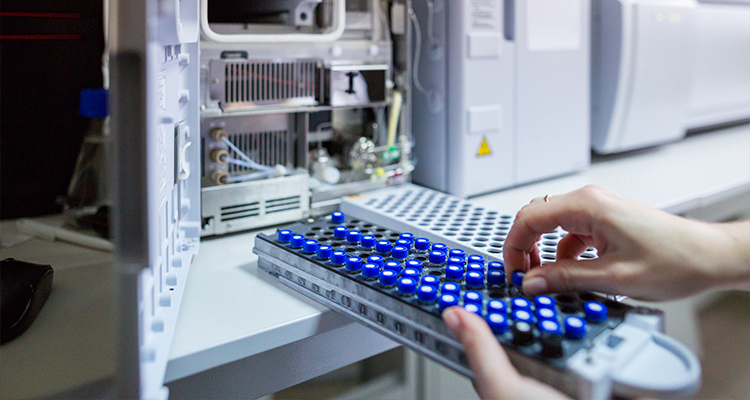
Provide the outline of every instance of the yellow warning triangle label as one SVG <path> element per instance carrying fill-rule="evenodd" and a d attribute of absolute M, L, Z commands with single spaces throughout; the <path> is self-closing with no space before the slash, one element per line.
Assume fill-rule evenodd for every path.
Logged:
<path fill-rule="evenodd" d="M 482 156 L 489 155 L 491 154 L 491 150 L 488 144 L 487 138 L 483 138 L 480 147 L 478 151 L 477 156 Z"/>

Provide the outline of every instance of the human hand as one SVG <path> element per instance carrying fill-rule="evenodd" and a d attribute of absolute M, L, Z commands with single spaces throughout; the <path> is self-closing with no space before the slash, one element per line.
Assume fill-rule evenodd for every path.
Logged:
<path fill-rule="evenodd" d="M 588 186 L 569 193 L 551 197 L 548 203 L 539 197 L 520 210 L 504 244 L 504 257 L 507 276 L 518 270 L 527 271 L 523 283 L 524 292 L 529 295 L 569 291 L 594 291 L 625 295 L 642 300 L 664 300 L 685 297 L 713 286 L 750 286 L 750 224 L 712 224 L 690 220 L 667 213 L 617 195 L 598 186 Z M 544 233 L 553 231 L 559 226 L 569 232 L 558 244 L 556 262 L 541 265 L 536 243 Z M 589 247 L 597 248 L 599 258 L 591 260 L 577 260 L 578 256 Z"/>
<path fill-rule="evenodd" d="M 444 321 L 463 345 L 470 367 L 475 374 L 475 378 L 472 382 L 479 397 L 483 399 L 546 399 L 550 400 L 567 399 L 565 395 L 550 387 L 535 380 L 520 375 L 512 365 L 487 324 L 478 316 L 466 311 L 461 307 L 456 306 L 446 309 L 442 314 Z"/>

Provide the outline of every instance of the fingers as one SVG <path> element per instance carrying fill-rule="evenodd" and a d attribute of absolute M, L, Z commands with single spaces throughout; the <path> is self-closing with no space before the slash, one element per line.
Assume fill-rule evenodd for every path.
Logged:
<path fill-rule="evenodd" d="M 581 254 L 589 247 L 582 237 L 573 233 L 569 233 L 560 240 L 557 245 L 556 258 L 557 260 L 566 259 L 571 259 L 575 260 Z"/>
<path fill-rule="evenodd" d="M 443 319 L 454 334 L 463 345 L 470 367 L 475 373 L 474 386 L 481 399 L 516 398 L 515 394 L 521 381 L 520 376 L 512 365 L 484 320 L 460 307 L 451 307 L 443 312 Z"/>
<path fill-rule="evenodd" d="M 553 263 L 548 263 L 540 267 L 531 269 L 525 276 L 523 282 L 523 291 L 528 295 L 533 296 L 546 293 L 580 291 L 598 291 L 608 293 L 615 291 L 616 280 L 612 276 L 612 268 L 601 258 L 590 260 L 559 259 Z"/>

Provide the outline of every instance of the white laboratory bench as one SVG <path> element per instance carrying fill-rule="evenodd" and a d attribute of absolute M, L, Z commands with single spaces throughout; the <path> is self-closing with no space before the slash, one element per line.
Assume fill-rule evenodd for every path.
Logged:
<path fill-rule="evenodd" d="M 255 232 L 204 240 L 188 276 L 166 375 L 171 397 L 251 398 L 271 393 L 394 347 L 395 343 L 358 324 L 274 283 L 266 273 L 256 271 L 257 259 L 251 251 Z M 699 216 L 708 211 L 710 219 L 721 220 L 747 209 L 750 202 L 750 125 L 742 125 L 693 136 L 675 143 L 616 156 L 596 157 L 589 168 L 581 172 L 477 197 L 471 201 L 502 212 L 514 213 L 534 197 L 567 192 L 588 184 L 597 184 L 621 194 L 674 213 Z M 114 372 L 113 345 L 100 340 L 109 333 L 107 307 L 88 307 L 86 316 L 77 306 L 97 301 L 108 305 L 106 284 L 97 287 L 91 277 L 101 276 L 108 259 L 107 254 L 58 243 L 52 244 L 35 240 L 15 247 L 0 249 L 0 258 L 15 257 L 23 260 L 49 263 L 56 267 L 53 294 L 37 320 L 26 334 L 0 349 L 3 366 L 0 370 L 0 382 L 4 398 L 40 397 L 105 379 Z M 87 341 L 94 341 L 101 351 L 90 351 Z M 82 365 L 72 369 L 66 367 L 72 360 Z M 87 325 L 70 324 L 84 317 Z M 34 368 L 34 363 L 44 364 L 46 368 Z M 45 249 L 42 255 L 33 249 Z M 81 357 L 75 351 L 86 353 Z"/>

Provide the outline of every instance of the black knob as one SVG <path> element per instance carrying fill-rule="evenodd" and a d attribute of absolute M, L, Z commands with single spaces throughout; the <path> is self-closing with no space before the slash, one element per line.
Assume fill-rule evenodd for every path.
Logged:
<path fill-rule="evenodd" d="M 529 323 L 519 321 L 514 324 L 511 329 L 513 336 L 513 342 L 515 345 L 524 346 L 530 344 L 534 339 L 533 334 L 532 327 Z"/>
<path fill-rule="evenodd" d="M 562 347 L 563 340 L 561 336 L 556 334 L 544 334 L 541 338 L 542 349 L 541 353 L 544 357 L 553 358 L 558 358 L 562 357 L 563 353 L 563 345 Z"/>

